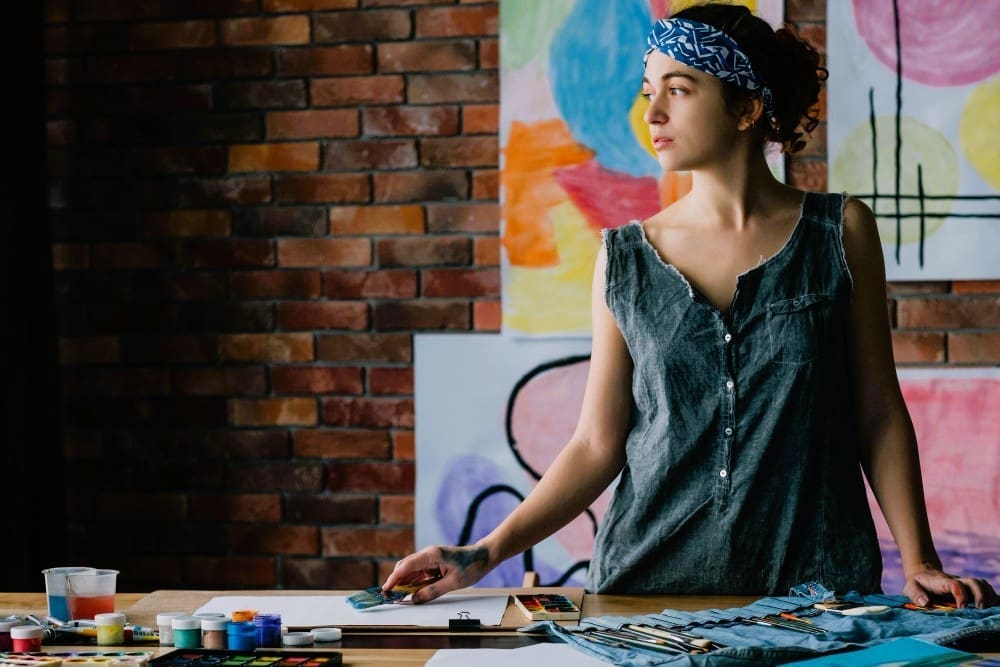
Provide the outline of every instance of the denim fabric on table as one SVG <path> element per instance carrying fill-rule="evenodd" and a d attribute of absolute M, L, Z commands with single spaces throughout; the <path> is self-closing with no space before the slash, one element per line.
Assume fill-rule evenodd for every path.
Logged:
<path fill-rule="evenodd" d="M 722 313 L 652 247 L 638 221 L 606 232 L 606 300 L 624 336 L 634 364 L 632 426 L 626 442 L 627 462 L 597 535 L 586 588 L 599 593 L 781 594 L 796 582 L 819 579 L 836 590 L 880 591 L 881 557 L 860 472 L 856 422 L 848 373 L 848 324 L 852 284 L 841 243 L 844 195 L 806 193 L 799 218 L 782 249 L 739 277 L 729 312 Z"/>
<path fill-rule="evenodd" d="M 579 650 L 613 664 L 629 667 L 672 666 L 700 666 L 727 667 L 776 664 L 815 657 L 830 652 L 876 645 L 901 637 L 913 637 L 941 645 L 974 637 L 1000 637 L 1000 607 L 985 609 L 963 609 L 947 612 L 924 612 L 902 609 L 907 597 L 876 595 L 863 596 L 852 594 L 841 597 L 871 604 L 886 604 L 894 609 L 875 616 L 847 616 L 826 612 L 810 617 L 814 625 L 827 630 L 826 635 L 811 635 L 774 627 L 740 624 L 700 626 L 708 618 L 746 618 L 772 613 L 777 609 L 798 610 L 809 608 L 819 598 L 785 597 L 763 598 L 746 607 L 698 612 L 682 612 L 668 609 L 658 614 L 628 617 L 609 616 L 585 618 L 576 626 L 560 626 L 548 620 L 523 627 L 522 631 L 544 631 L 563 639 Z M 584 628 L 619 628 L 628 623 L 658 625 L 677 628 L 686 627 L 686 631 L 722 644 L 728 647 L 700 655 L 671 655 L 638 649 L 619 649 L 598 645 L 577 637 L 570 630 Z"/>

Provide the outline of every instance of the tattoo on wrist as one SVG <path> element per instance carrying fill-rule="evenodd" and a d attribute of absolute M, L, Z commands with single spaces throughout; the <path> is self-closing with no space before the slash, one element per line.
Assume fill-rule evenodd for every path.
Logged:
<path fill-rule="evenodd" d="M 480 562 L 485 565 L 488 561 L 488 550 L 484 547 L 480 547 L 475 549 L 449 550 L 445 555 L 446 560 L 457 566 L 460 570 L 464 570 L 476 563 Z"/>

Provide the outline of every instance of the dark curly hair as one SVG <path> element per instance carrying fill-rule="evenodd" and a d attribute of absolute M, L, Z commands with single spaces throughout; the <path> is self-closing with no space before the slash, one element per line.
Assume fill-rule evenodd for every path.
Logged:
<path fill-rule="evenodd" d="M 785 153 L 795 153 L 803 148 L 809 135 L 819 123 L 817 102 L 822 85 L 828 75 L 826 68 L 820 66 L 820 55 L 814 48 L 788 28 L 773 30 L 767 22 L 751 13 L 749 9 L 741 5 L 708 2 L 687 7 L 671 16 L 700 22 L 716 27 L 730 36 L 746 54 L 756 70 L 773 92 L 775 114 L 763 124 L 763 139 L 781 144 Z M 723 92 L 727 110 L 737 116 L 745 110 L 747 101 L 755 97 L 755 93 L 723 81 Z"/>

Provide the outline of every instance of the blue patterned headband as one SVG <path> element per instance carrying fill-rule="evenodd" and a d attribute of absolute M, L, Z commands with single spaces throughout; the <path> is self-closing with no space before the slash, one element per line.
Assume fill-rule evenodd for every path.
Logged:
<path fill-rule="evenodd" d="M 730 36 L 715 27 L 703 23 L 680 18 L 659 19 L 653 26 L 647 38 L 649 47 L 644 57 L 644 65 L 653 51 L 658 50 L 677 61 L 747 90 L 760 93 L 767 119 L 774 117 L 774 105 L 772 92 L 753 67 L 748 57 Z"/>

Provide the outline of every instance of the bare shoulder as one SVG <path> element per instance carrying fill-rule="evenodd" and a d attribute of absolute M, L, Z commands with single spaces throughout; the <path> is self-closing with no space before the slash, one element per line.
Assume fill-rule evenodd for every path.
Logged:
<path fill-rule="evenodd" d="M 850 196 L 844 203 L 843 218 L 843 233 L 844 247 L 848 262 L 852 267 L 860 263 L 866 264 L 876 257 L 881 258 L 881 246 L 875 217 L 870 207 L 863 202 Z"/>

